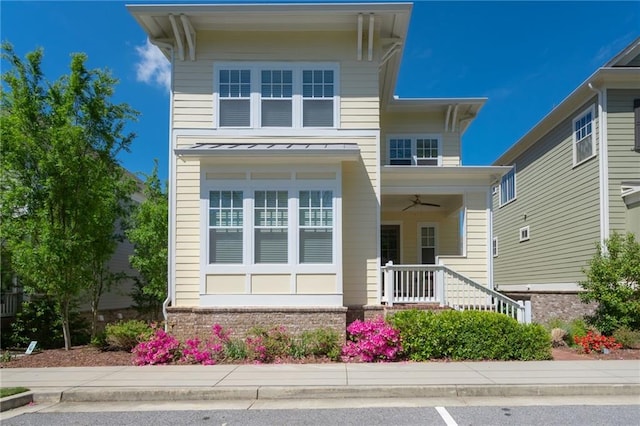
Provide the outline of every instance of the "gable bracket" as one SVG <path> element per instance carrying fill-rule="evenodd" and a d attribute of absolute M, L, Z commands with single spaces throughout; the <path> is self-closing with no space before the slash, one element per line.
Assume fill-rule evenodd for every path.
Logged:
<path fill-rule="evenodd" d="M 396 37 L 394 38 L 388 38 L 382 39 L 383 50 L 387 44 L 386 50 L 382 56 L 379 67 L 382 68 L 391 57 L 399 50 L 402 45 L 402 41 L 401 38 Z"/>
<path fill-rule="evenodd" d="M 189 49 L 189 56 L 191 61 L 195 61 L 196 37 L 196 33 L 187 16 L 182 13 L 180 16 L 187 42 Z"/>
<path fill-rule="evenodd" d="M 182 34 L 176 22 L 174 14 L 169 14 L 169 18 L 170 22 L 174 35 L 175 41 L 177 45 L 178 54 L 178 58 L 183 61 L 184 59 L 184 46 L 182 38 Z"/>

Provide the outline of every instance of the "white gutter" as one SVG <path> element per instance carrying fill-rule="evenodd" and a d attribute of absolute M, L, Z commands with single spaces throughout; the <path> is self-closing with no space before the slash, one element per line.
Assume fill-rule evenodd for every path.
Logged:
<path fill-rule="evenodd" d="M 598 94 L 599 137 L 599 185 L 600 207 L 600 241 L 602 249 L 605 250 L 605 240 L 609 238 L 609 200 L 608 196 L 609 192 L 608 159 L 607 119 L 607 96 L 606 89 L 597 89 L 589 81 L 588 88 Z"/>
<path fill-rule="evenodd" d="M 174 244 L 175 224 L 175 209 L 173 205 L 175 198 L 174 172 L 175 164 L 173 150 L 173 119 L 174 87 L 174 69 L 175 55 L 174 46 L 171 44 L 150 39 L 150 42 L 160 48 L 168 49 L 171 53 L 170 63 L 171 67 L 170 94 L 169 141 L 169 177 L 168 200 L 169 211 L 168 220 L 168 260 L 167 265 L 168 271 L 167 275 L 168 279 L 167 286 L 167 296 L 162 305 L 162 309 L 164 321 L 164 330 L 168 333 L 168 314 L 167 307 L 175 298 L 175 293 L 173 285 L 175 277 L 173 265 L 175 254 Z"/>

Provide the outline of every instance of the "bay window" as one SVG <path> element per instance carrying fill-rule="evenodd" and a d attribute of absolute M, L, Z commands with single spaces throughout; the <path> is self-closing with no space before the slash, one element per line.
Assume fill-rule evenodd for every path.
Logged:
<path fill-rule="evenodd" d="M 334 182 L 310 181 L 288 181 L 278 189 L 269 189 L 281 183 L 276 181 L 267 184 L 260 180 L 258 189 L 252 189 L 251 180 L 221 183 L 226 189 L 215 189 L 216 183 L 212 184 L 213 188 L 203 193 L 208 195 L 207 203 L 208 217 L 207 227 L 208 231 L 207 254 L 208 264 L 230 267 L 234 265 L 241 267 L 267 268 L 271 265 L 330 265 L 335 263 L 336 207 Z"/>

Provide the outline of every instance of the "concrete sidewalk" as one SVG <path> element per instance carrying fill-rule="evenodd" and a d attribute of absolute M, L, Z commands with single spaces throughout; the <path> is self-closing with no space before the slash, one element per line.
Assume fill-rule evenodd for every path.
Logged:
<path fill-rule="evenodd" d="M 141 367 L 129 366 L 74 368 L 0 369 L 0 378 L 2 387 L 23 386 L 33 390 L 33 400 L 51 402 L 221 400 L 362 398 L 392 398 L 536 396 L 622 395 L 637 396 L 640 404 L 640 361 L 595 361 L 455 362 L 351 364 L 218 365 L 212 366 L 153 366 Z"/>

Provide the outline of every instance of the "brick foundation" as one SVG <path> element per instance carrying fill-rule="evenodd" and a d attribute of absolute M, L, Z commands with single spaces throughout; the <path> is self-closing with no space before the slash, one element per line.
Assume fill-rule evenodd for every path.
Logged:
<path fill-rule="evenodd" d="M 211 336 L 211 327 L 215 324 L 219 324 L 225 329 L 231 331 L 233 336 L 242 337 L 254 326 L 270 327 L 275 326 L 284 326 L 291 334 L 298 334 L 304 331 L 327 327 L 333 328 L 340 332 L 344 338 L 346 330 L 347 307 L 308 307 L 293 308 L 289 307 L 259 308 L 250 307 L 242 308 L 190 308 L 168 307 L 168 326 L 170 333 L 180 340 L 184 340 L 197 336 L 202 339 Z"/>
<path fill-rule="evenodd" d="M 579 292 L 505 292 L 506 295 L 516 300 L 530 300 L 532 308 L 532 322 L 543 324 L 552 319 L 560 319 L 568 322 L 574 319 L 581 319 L 586 315 L 591 315 L 595 311 L 597 304 L 595 303 L 586 304 L 581 302 L 578 296 Z"/>

